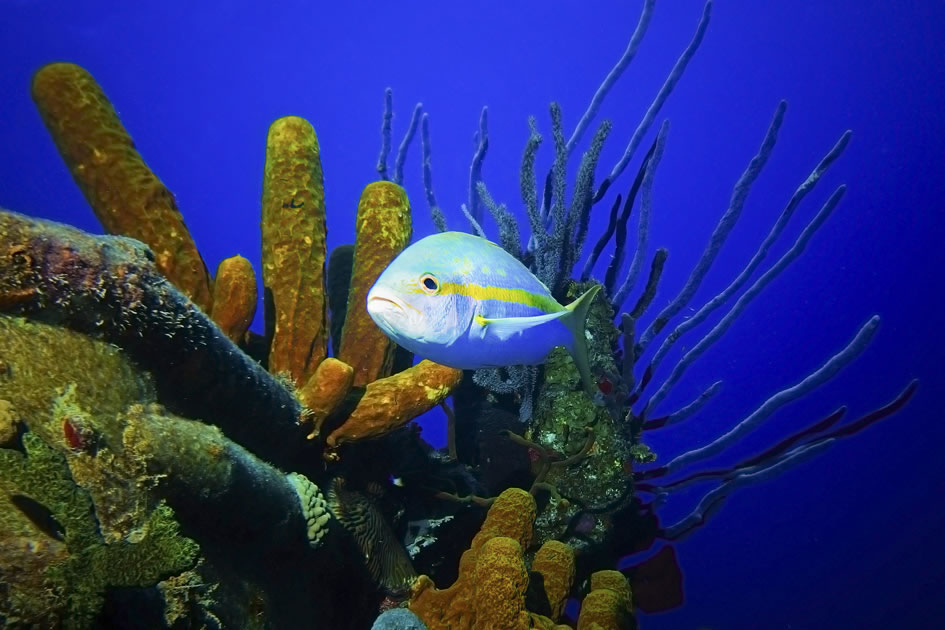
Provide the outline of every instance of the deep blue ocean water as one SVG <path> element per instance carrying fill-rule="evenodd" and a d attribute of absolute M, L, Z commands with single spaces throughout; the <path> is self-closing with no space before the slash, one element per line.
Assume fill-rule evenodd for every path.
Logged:
<path fill-rule="evenodd" d="M 771 161 L 751 191 L 743 215 L 692 304 L 699 306 L 726 286 L 757 248 L 793 191 L 846 128 L 854 130 L 852 144 L 798 211 L 769 260 L 782 254 L 836 186 L 847 183 L 848 193 L 803 255 L 756 300 L 718 344 L 695 364 L 661 408 L 671 412 L 720 378 L 724 389 L 698 416 L 647 438 L 663 462 L 721 434 L 778 390 L 797 382 L 845 345 L 873 313 L 884 321 L 869 350 L 827 385 L 789 406 L 715 461 L 732 464 L 846 404 L 853 419 L 891 400 L 915 376 L 921 389 L 904 410 L 775 479 L 737 491 L 706 525 L 675 546 L 684 575 L 686 603 L 675 611 L 641 618 L 642 628 L 936 628 L 945 614 L 945 466 L 942 283 L 945 255 L 945 4 L 933 1 L 898 4 L 862 0 L 739 2 L 717 1 L 704 42 L 608 200 L 598 205 L 589 242 L 601 231 L 614 191 L 625 192 L 660 122 L 671 121 L 664 157 L 655 175 L 650 249 L 668 247 L 670 254 L 656 307 L 664 306 L 680 289 L 728 202 L 734 184 L 756 150 L 780 98 L 790 105 Z M 548 103 L 560 102 L 569 133 L 604 76 L 623 51 L 639 16 L 641 2 L 189 3 L 1 0 L 0 5 L 0 139 L 0 206 L 101 231 L 49 138 L 28 95 L 31 74 L 47 61 L 71 61 L 86 67 L 102 85 L 150 166 L 173 192 L 209 267 L 238 252 L 259 264 L 259 203 L 267 126 L 277 117 L 295 113 L 313 122 L 321 143 L 331 246 L 352 241 L 356 203 L 363 185 L 375 179 L 384 88 L 395 90 L 394 142 L 399 142 L 416 101 L 430 114 L 435 191 L 452 225 L 459 228 L 480 108 L 489 106 L 490 146 L 482 173 L 494 196 L 521 212 L 517 172 L 532 113 L 546 138 L 539 173 L 552 164 Z M 704 6 L 697 0 L 660 1 L 637 57 L 605 100 L 599 116 L 614 121 L 599 171 L 610 170 L 674 62 L 691 38 Z M 414 206 L 415 238 L 433 231 L 422 188 L 419 143 L 410 149 L 404 182 Z M 673 498 L 660 510 L 665 524 L 688 513 L 708 488 L 700 486 Z M 431 440 L 441 439 L 442 419 L 433 415 L 425 424 Z"/>

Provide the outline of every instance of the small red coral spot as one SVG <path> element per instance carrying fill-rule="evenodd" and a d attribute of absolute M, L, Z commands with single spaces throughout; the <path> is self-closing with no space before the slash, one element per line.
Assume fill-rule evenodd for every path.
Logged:
<path fill-rule="evenodd" d="M 527 448 L 527 454 L 530 461 L 532 464 L 539 462 L 541 458 L 541 454 L 538 449 L 531 447 Z"/>
<path fill-rule="evenodd" d="M 85 446 L 85 440 L 79 429 L 67 418 L 63 421 L 63 432 L 65 440 L 70 449 L 75 450 L 83 450 Z"/>
<path fill-rule="evenodd" d="M 602 378 L 598 383 L 598 387 L 604 395 L 610 395 L 613 391 L 613 384 L 610 380 L 606 378 Z"/>

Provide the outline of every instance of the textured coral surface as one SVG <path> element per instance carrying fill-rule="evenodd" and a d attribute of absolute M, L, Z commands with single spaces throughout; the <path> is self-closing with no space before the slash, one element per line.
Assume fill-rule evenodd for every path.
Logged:
<path fill-rule="evenodd" d="M 291 116 L 277 119 L 270 127 L 267 139 L 263 187 L 261 224 L 263 248 L 262 254 L 263 280 L 272 311 L 273 334 L 269 355 L 269 370 L 276 374 L 285 373 L 299 386 L 303 385 L 326 355 L 328 334 L 324 285 L 324 269 L 326 257 L 326 222 L 322 171 L 318 141 L 312 125 L 302 118 Z"/>

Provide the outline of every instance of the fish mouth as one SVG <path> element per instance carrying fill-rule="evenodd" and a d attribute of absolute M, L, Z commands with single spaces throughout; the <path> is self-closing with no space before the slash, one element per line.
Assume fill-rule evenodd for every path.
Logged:
<path fill-rule="evenodd" d="M 368 304 L 387 304 L 392 305 L 398 309 L 403 310 L 403 306 L 396 301 L 390 298 L 382 296 L 371 296 L 368 300 Z"/>
<path fill-rule="evenodd" d="M 370 313 L 375 313 L 380 314 L 385 312 L 389 313 L 393 312 L 402 314 L 406 312 L 405 305 L 402 301 L 393 295 L 382 290 L 375 289 L 370 290 L 367 300 L 367 308 Z"/>
<path fill-rule="evenodd" d="M 368 298 L 368 310 L 373 306 L 376 309 L 387 309 L 393 306 L 395 308 L 400 311 L 404 310 L 404 306 L 397 301 L 382 295 L 373 295 Z"/>

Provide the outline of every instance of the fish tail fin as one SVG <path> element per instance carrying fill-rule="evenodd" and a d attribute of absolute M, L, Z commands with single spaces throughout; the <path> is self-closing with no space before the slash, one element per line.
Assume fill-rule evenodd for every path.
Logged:
<path fill-rule="evenodd" d="M 599 284 L 595 284 L 586 292 L 565 307 L 571 313 L 561 318 L 561 322 L 569 329 L 573 338 L 573 342 L 570 352 L 580 375 L 584 388 L 590 398 L 594 400 L 598 392 L 591 376 L 586 336 L 586 322 L 589 309 L 601 287 Z"/>

